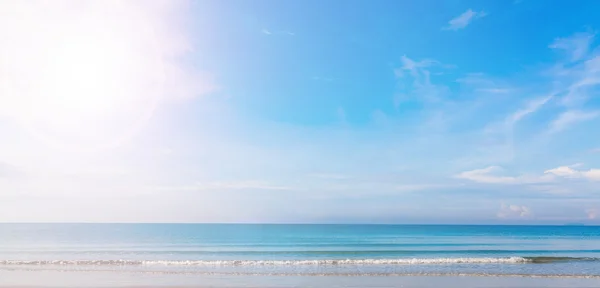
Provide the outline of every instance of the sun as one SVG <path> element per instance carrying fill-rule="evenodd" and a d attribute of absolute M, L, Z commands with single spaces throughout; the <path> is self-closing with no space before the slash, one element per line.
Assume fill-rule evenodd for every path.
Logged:
<path fill-rule="evenodd" d="M 158 47 L 151 21 L 126 9 L 114 9 L 118 2 L 111 2 L 110 15 L 98 7 L 91 7 L 62 15 L 65 19 L 48 19 L 51 25 L 44 33 L 48 35 L 38 37 L 38 45 L 35 49 L 37 62 L 32 65 L 26 96 L 21 98 L 20 113 L 32 135 L 48 144 L 62 148 L 92 150 L 113 147 L 130 137 L 147 121 L 158 103 L 164 79 L 162 55 Z"/>

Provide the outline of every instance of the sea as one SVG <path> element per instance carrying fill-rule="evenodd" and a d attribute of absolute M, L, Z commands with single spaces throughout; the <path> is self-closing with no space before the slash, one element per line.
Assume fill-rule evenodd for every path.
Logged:
<path fill-rule="evenodd" d="M 600 226 L 531 226 L 387 225 L 221 224 L 0 224 L 0 287 L 305 287 L 600 287 Z"/>

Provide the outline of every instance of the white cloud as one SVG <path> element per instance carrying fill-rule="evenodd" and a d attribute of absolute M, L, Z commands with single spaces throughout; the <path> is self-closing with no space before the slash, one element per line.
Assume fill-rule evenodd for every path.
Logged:
<path fill-rule="evenodd" d="M 582 171 L 583 176 L 588 179 L 591 180 L 596 181 L 600 181 L 600 169 L 591 169 L 587 171 Z"/>
<path fill-rule="evenodd" d="M 500 209 L 497 214 L 498 219 L 499 218 L 505 219 L 516 218 L 528 218 L 533 216 L 533 214 L 530 208 L 526 206 L 515 205 L 513 204 L 508 205 L 503 203 L 500 208 Z"/>
<path fill-rule="evenodd" d="M 482 183 L 505 184 L 512 184 L 517 182 L 517 178 L 514 177 L 493 175 L 493 173 L 500 172 L 503 170 L 501 167 L 495 166 L 491 166 L 486 168 L 462 172 L 454 177 L 464 179 L 476 182 Z"/>
<path fill-rule="evenodd" d="M 562 177 L 576 177 L 579 173 L 579 172 L 570 167 L 566 166 L 562 166 L 552 169 L 547 170 L 543 173 L 550 174 L 551 174 Z"/>
<path fill-rule="evenodd" d="M 556 168 L 547 170 L 544 173 L 566 178 L 581 178 L 593 181 L 600 181 L 600 169 L 579 170 L 573 169 L 573 166 L 561 166 Z"/>
<path fill-rule="evenodd" d="M 554 182 L 559 179 L 558 177 L 566 179 L 586 179 L 592 181 L 600 181 L 600 169 L 578 170 L 576 168 L 583 165 L 579 163 L 569 166 L 562 166 L 544 171 L 542 175 L 529 175 L 507 176 L 500 175 L 503 169 L 497 166 L 491 166 L 486 168 L 473 170 L 462 172 L 455 176 L 455 178 L 464 179 L 479 183 L 494 184 L 540 184 Z M 538 188 L 546 187 L 542 186 Z"/>
<path fill-rule="evenodd" d="M 474 20 L 478 18 L 482 18 L 488 14 L 480 10 L 479 12 L 469 9 L 463 13 L 455 18 L 451 19 L 448 23 L 448 24 L 449 25 L 442 28 L 444 30 L 454 30 L 454 31 L 465 28 L 466 27 Z"/>
<path fill-rule="evenodd" d="M 562 131 L 566 129 L 570 126 L 582 122 L 592 120 L 600 115 L 600 111 L 589 111 L 591 112 L 572 110 L 564 112 L 557 117 L 550 125 L 549 132 L 553 133 Z"/>
<path fill-rule="evenodd" d="M 577 61 L 582 59 L 588 52 L 592 41 L 595 35 L 590 33 L 579 33 L 572 36 L 565 38 L 558 38 L 548 47 L 555 49 L 564 50 L 568 54 L 571 61 Z"/>

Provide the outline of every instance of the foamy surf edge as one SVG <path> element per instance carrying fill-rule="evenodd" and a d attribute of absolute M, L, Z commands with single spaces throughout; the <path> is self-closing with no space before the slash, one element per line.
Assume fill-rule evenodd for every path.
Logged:
<path fill-rule="evenodd" d="M 438 265 L 461 264 L 507 264 L 534 263 L 534 259 L 521 257 L 502 257 L 498 258 L 486 257 L 480 258 L 423 258 L 401 259 L 331 259 L 309 260 L 0 260 L 0 265 L 31 266 L 59 265 L 62 266 L 321 266 L 344 265 Z"/>

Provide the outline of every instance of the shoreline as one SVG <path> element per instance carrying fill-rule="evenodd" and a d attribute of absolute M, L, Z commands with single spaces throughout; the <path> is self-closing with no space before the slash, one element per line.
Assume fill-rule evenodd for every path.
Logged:
<path fill-rule="evenodd" d="M 123 270 L 79 269 L 75 270 L 57 269 L 40 269 L 0 268 L 0 273 L 5 272 L 24 272 L 33 273 L 37 272 L 41 273 L 45 272 L 64 273 L 101 273 L 143 275 L 160 275 L 171 276 L 175 275 L 204 277 L 205 276 L 212 277 L 216 276 L 237 277 L 305 277 L 310 278 L 347 277 L 351 278 L 370 277 L 394 278 L 411 277 L 457 277 L 466 278 L 470 277 L 483 278 L 521 278 L 554 279 L 600 279 L 600 274 L 538 274 L 516 273 L 493 273 L 459 272 L 427 272 L 385 273 L 287 273 L 233 272 L 214 272 L 192 271 L 162 271 L 140 270 Z"/>
<path fill-rule="evenodd" d="M 596 287 L 600 286 L 599 278 L 546 278 L 524 277 L 511 275 L 488 277 L 479 277 L 470 275 L 436 276 L 431 275 L 387 277 L 383 276 L 338 276 L 322 277 L 300 276 L 257 276 L 189 275 L 179 274 L 161 275 L 124 273 L 35 271 L 26 272 L 22 271 L 0 271 L 0 288 L 31 288 L 36 287 L 43 288 L 66 287 L 102 288 L 204 288 L 284 288 L 311 287 L 315 288 L 338 287 L 366 288 L 370 287 L 385 288 L 414 287 L 427 288 L 431 287 L 482 288 L 506 287 L 511 288 L 532 288 L 545 287 L 549 288 L 582 287 Z"/>

